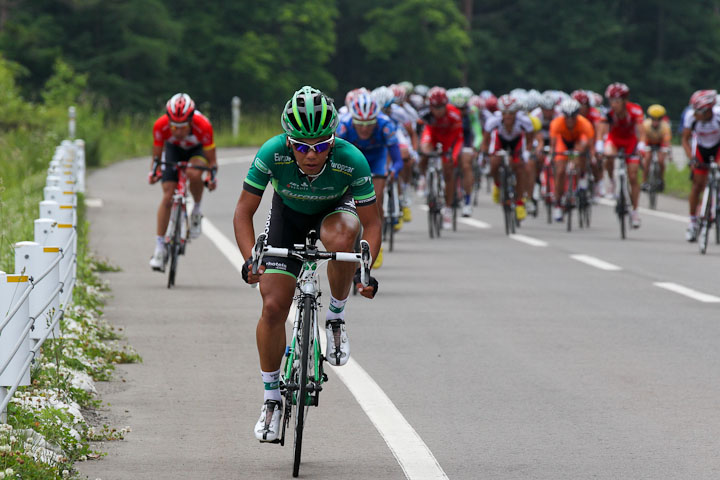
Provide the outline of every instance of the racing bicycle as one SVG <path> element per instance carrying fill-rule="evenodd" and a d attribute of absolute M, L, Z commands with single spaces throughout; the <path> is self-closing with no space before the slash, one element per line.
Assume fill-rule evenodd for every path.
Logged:
<path fill-rule="evenodd" d="M 154 173 L 160 163 L 168 168 L 177 168 L 178 174 L 178 180 L 173 195 L 170 217 L 164 239 L 165 252 L 162 271 L 164 272 L 169 262 L 167 289 L 174 286 L 179 259 L 179 255 L 184 255 L 186 246 L 189 241 L 188 215 L 187 208 L 188 187 L 186 169 L 190 168 L 211 172 L 211 181 L 215 180 L 216 168 L 192 165 L 187 161 L 180 162 L 160 162 L 152 167 Z M 209 182 L 205 179 L 204 184 L 208 186 Z"/>
<path fill-rule="evenodd" d="M 614 181 L 616 192 L 616 204 L 615 211 L 620 224 L 620 234 L 623 241 L 626 237 L 626 232 L 627 228 L 631 228 L 631 221 L 629 213 L 631 202 L 628 187 L 628 180 L 625 150 L 620 148 L 614 160 Z"/>
<path fill-rule="evenodd" d="M 517 181 L 509 160 L 510 156 L 506 150 L 498 150 L 493 154 L 501 157 L 501 162 L 499 167 L 500 183 L 500 201 L 503 213 L 506 235 L 514 234 L 517 226 L 519 225 L 519 221 L 517 220 L 515 207 L 517 194 L 516 189 Z"/>
<path fill-rule="evenodd" d="M 720 186 L 720 180 L 718 170 L 718 166 L 713 157 L 711 157 L 707 182 L 702 199 L 698 229 L 698 242 L 700 253 L 705 254 L 708 246 L 709 232 L 714 224 L 715 230 L 716 243 L 720 243 L 720 222 L 718 222 L 718 215 L 720 207 L 718 200 L 718 194 Z"/>
<path fill-rule="evenodd" d="M 275 442 L 284 446 L 286 429 L 290 424 L 290 420 L 294 418 L 294 452 L 293 477 L 298 477 L 300 466 L 305 423 L 310 406 L 318 407 L 319 403 L 319 395 L 328 379 L 323 367 L 325 357 L 321 351 L 318 313 L 322 307 L 319 302 L 321 295 L 318 275 L 319 267 L 330 260 L 361 263 L 361 283 L 367 287 L 371 261 L 368 241 L 360 240 L 360 252 L 349 253 L 320 251 L 317 246 L 318 236 L 314 229 L 308 233 L 305 245 L 298 244 L 291 248 L 277 248 L 266 245 L 266 234 L 258 236 L 253 252 L 252 272 L 256 274 L 264 256 L 294 258 L 303 262 L 301 273 L 297 280 L 294 299 L 296 310 L 290 344 L 286 347 L 284 364 L 281 370 L 280 392 L 284 399 L 284 405 L 281 436 Z M 326 355 L 340 355 L 339 348 L 329 353 L 331 346 L 326 346 Z"/>
<path fill-rule="evenodd" d="M 383 201 L 384 220 L 383 221 L 383 240 L 388 240 L 389 251 L 393 252 L 394 246 L 395 227 L 398 223 L 402 215 L 400 196 L 398 189 L 398 180 L 394 173 L 390 173 L 386 183 L 385 193 Z"/>
<path fill-rule="evenodd" d="M 426 176 L 427 184 L 428 225 L 430 238 L 439 238 L 443 223 L 442 212 L 445 202 L 445 182 L 443 172 L 443 152 L 439 149 L 428 155 L 428 164 Z"/>

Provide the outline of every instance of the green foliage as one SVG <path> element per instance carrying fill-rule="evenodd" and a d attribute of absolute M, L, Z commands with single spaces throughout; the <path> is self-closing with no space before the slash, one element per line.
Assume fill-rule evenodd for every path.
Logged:
<path fill-rule="evenodd" d="M 171 94 L 185 90 L 198 101 L 202 110 L 216 119 L 227 117 L 230 98 L 238 94 L 249 107 L 280 105 L 299 87 L 308 83 L 340 99 L 348 89 L 363 85 L 370 87 L 406 80 L 450 87 L 465 83 L 477 90 L 488 88 L 500 94 L 517 86 L 571 90 L 579 87 L 602 91 L 609 82 L 620 80 L 631 86 L 633 98 L 643 104 L 664 103 L 674 117 L 695 89 L 712 87 L 706 80 L 717 77 L 720 53 L 714 46 L 720 41 L 720 0 L 703 0 L 681 3 L 664 0 L 611 1 L 571 0 L 455 0 L 371 0 L 364 2 L 340 0 L 206 2 L 201 8 L 192 0 L 128 0 L 120 3 L 91 0 L 33 0 L 8 3 L 8 19 L 0 32 L 0 50 L 12 63 L 13 79 L 22 74 L 21 86 L 8 85 L 8 75 L 0 75 L 0 95 L 6 114 L 0 122 L 21 120 L 29 123 L 38 117 L 23 114 L 20 96 L 55 104 L 81 90 L 94 99 L 95 109 L 117 112 L 145 112 L 158 109 Z M 69 75 L 58 59 L 87 77 Z M 56 83 L 46 83 L 55 74 Z"/>

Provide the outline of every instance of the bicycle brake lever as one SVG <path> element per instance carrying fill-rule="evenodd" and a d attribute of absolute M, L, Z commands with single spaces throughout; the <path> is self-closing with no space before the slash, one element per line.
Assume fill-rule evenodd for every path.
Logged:
<path fill-rule="evenodd" d="M 266 234 L 262 233 L 258 238 L 255 245 L 253 252 L 252 273 L 255 275 L 258 271 L 259 265 L 262 260 L 264 248 L 265 246 Z"/>
<path fill-rule="evenodd" d="M 361 258 L 362 262 L 361 269 L 361 283 L 364 287 L 368 286 L 369 282 L 370 260 L 371 262 L 370 250 L 369 243 L 365 240 L 360 240 L 361 254 Z"/>

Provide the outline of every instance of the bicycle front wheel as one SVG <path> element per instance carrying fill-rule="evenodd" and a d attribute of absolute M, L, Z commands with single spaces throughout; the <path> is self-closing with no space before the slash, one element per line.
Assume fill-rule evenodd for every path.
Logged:
<path fill-rule="evenodd" d="M 618 197 L 616 209 L 620 224 L 620 229 L 621 239 L 626 239 L 626 232 L 625 217 L 627 213 L 627 208 L 625 200 L 624 183 L 624 179 L 621 178 L 618 182 Z"/>
<path fill-rule="evenodd" d="M 169 247 L 170 261 L 170 265 L 168 277 L 168 283 L 167 288 L 174 286 L 181 245 L 181 239 L 182 223 L 184 219 L 183 210 L 180 205 L 177 205 L 174 214 L 174 230 L 171 238 L 171 242 Z"/>
<path fill-rule="evenodd" d="M 310 346 L 310 329 L 312 321 L 313 301 L 312 297 L 305 297 L 302 306 L 302 315 L 301 336 L 296 344 L 296 349 L 300 349 L 299 381 L 294 408 L 295 408 L 295 413 L 294 456 L 293 473 L 293 477 L 298 477 L 301 460 L 302 445 L 304 426 L 305 414 L 307 410 L 309 357 Z"/>

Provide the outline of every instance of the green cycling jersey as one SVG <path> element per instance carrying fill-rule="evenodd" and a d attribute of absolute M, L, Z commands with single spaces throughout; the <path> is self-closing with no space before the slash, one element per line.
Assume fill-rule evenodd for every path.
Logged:
<path fill-rule="evenodd" d="M 479 150 L 482 144 L 483 138 L 482 123 L 480 119 L 479 111 L 475 108 L 468 109 L 468 114 L 472 131 L 473 131 L 473 147 L 475 150 Z"/>
<path fill-rule="evenodd" d="M 284 204 L 293 210 L 307 214 L 317 214 L 334 207 L 343 195 L 349 190 L 358 206 L 370 205 L 376 201 L 369 164 L 360 150 L 345 140 L 336 138 L 323 170 L 315 179 L 311 180 L 301 172 L 296 163 L 291 148 L 287 146 L 286 134 L 280 134 L 267 141 L 259 150 L 246 176 L 243 188 L 251 193 L 261 196 L 270 181 L 275 191 L 282 199 Z"/>

